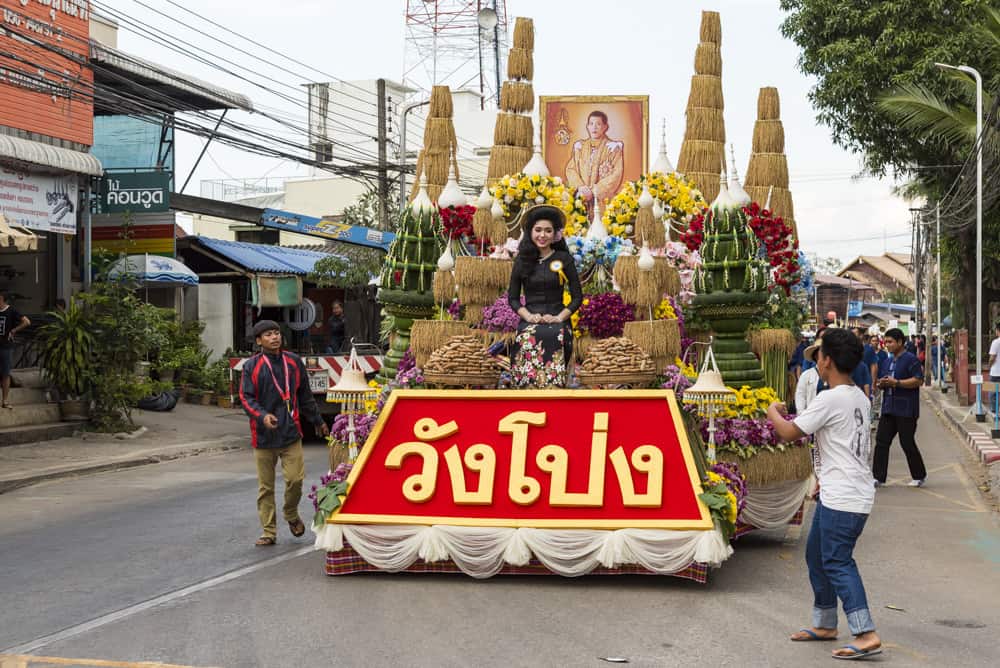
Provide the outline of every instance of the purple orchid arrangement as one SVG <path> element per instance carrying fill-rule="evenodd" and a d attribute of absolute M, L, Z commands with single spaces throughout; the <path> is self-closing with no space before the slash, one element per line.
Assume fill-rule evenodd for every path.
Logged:
<path fill-rule="evenodd" d="M 664 381 L 661 385 L 661 389 L 673 389 L 679 402 L 682 399 L 684 391 L 692 385 L 692 381 L 685 376 L 676 365 L 671 365 L 666 367 L 663 373 Z"/>
<path fill-rule="evenodd" d="M 462 305 L 460 301 L 456 298 L 449 305 L 446 310 L 452 320 L 461 320 L 461 309 Z"/>
<path fill-rule="evenodd" d="M 355 429 L 355 436 L 358 444 L 364 444 L 376 421 L 376 415 L 357 415 L 354 417 Z M 345 414 L 339 414 L 334 419 L 330 427 L 330 436 L 337 441 L 346 445 L 349 441 L 349 435 L 348 431 L 349 423 L 349 416 Z"/>
<path fill-rule="evenodd" d="M 510 308 L 507 292 L 504 292 L 490 305 L 484 308 L 482 325 L 484 329 L 493 332 L 515 332 L 520 320 L 519 316 Z M 521 300 L 522 306 L 524 303 L 524 297 L 522 296 Z"/>
<path fill-rule="evenodd" d="M 737 516 L 742 511 L 745 505 L 747 493 L 748 491 L 745 480 L 736 463 L 723 461 L 720 461 L 712 466 L 711 470 L 723 478 L 728 489 L 733 493 L 737 500 Z"/>
<path fill-rule="evenodd" d="M 580 308 L 579 329 L 588 331 L 595 339 L 622 336 L 625 323 L 635 320 L 634 308 L 626 304 L 618 293 L 612 292 L 592 295 L 586 298 L 584 305 Z"/>

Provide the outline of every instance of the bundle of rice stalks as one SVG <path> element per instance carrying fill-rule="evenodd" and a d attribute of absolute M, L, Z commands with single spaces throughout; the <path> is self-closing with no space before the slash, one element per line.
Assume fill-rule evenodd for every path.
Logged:
<path fill-rule="evenodd" d="M 722 63 L 721 52 L 718 44 L 703 41 L 696 47 L 695 62 L 695 74 L 706 75 L 721 76 L 722 68 Z"/>
<path fill-rule="evenodd" d="M 473 232 L 477 239 L 484 240 L 489 243 L 495 243 L 490 235 L 493 222 L 492 214 L 489 207 L 484 207 L 476 209 L 473 219 Z"/>
<path fill-rule="evenodd" d="M 785 149 L 785 137 L 781 120 L 758 120 L 755 124 L 753 134 L 752 144 L 753 150 L 762 153 L 783 153 Z"/>
<path fill-rule="evenodd" d="M 469 326 L 466 322 L 450 320 L 414 320 L 411 331 L 410 346 L 413 351 L 417 367 L 423 368 L 433 351 L 441 347 L 452 337 L 469 333 Z"/>
<path fill-rule="evenodd" d="M 451 118 L 453 115 L 453 103 L 449 87 L 444 85 L 434 85 L 432 90 L 428 115 L 429 118 Z"/>
<path fill-rule="evenodd" d="M 685 178 L 694 184 L 702 194 L 706 202 L 713 202 L 719 193 L 719 173 L 706 172 L 688 170 L 680 172 L 684 174 Z"/>
<path fill-rule="evenodd" d="M 613 277 L 615 282 L 618 287 L 623 300 L 629 304 L 634 304 L 637 294 L 640 271 L 638 267 L 638 256 L 634 255 L 627 255 L 622 252 L 617 258 L 613 268 Z"/>
<path fill-rule="evenodd" d="M 530 113 L 534 107 L 534 93 L 532 84 L 528 82 L 510 81 L 506 81 L 502 84 L 500 100 L 500 108 L 506 111 L 518 113 Z"/>
<path fill-rule="evenodd" d="M 655 219 L 652 211 L 652 207 L 640 207 L 635 220 L 634 235 L 637 244 L 641 246 L 644 242 L 648 244 L 650 248 L 662 248 L 666 246 L 666 231 L 663 223 Z"/>
<path fill-rule="evenodd" d="M 720 141 L 684 139 L 678 161 L 678 170 L 688 176 L 692 173 L 714 173 L 714 178 L 717 182 L 724 163 L 724 143 Z"/>
<path fill-rule="evenodd" d="M 494 279 L 486 265 L 487 258 L 475 256 L 461 256 L 456 258 L 455 275 L 459 299 L 466 308 L 477 305 L 481 307 L 494 301 L 500 292 L 493 284 Z"/>
<path fill-rule="evenodd" d="M 533 22 L 531 18 L 523 17 L 516 17 L 512 43 L 514 47 L 530 50 L 534 49 L 534 33 Z"/>
<path fill-rule="evenodd" d="M 688 113 L 697 108 L 710 108 L 720 110 L 724 109 L 724 101 L 721 77 L 713 75 L 703 75 L 697 74 L 692 76 L 690 93 L 686 109 Z"/>
<path fill-rule="evenodd" d="M 500 258 L 487 257 L 482 263 L 481 272 L 486 283 L 488 285 L 499 293 L 509 288 L 511 274 L 513 267 L 513 260 Z"/>
<path fill-rule="evenodd" d="M 439 269 L 435 271 L 433 282 L 433 291 L 435 303 L 446 307 L 451 303 L 456 295 L 456 287 L 453 274 L 450 270 L 443 270 Z"/>
<path fill-rule="evenodd" d="M 776 120 L 780 119 L 780 98 L 777 88 L 771 87 L 764 87 L 760 89 L 758 99 L 758 112 L 757 116 L 758 120 Z"/>
<path fill-rule="evenodd" d="M 673 360 L 680 354 L 680 345 L 679 324 L 677 320 L 645 320 L 625 323 L 623 334 L 651 357 L 655 359 L 661 358 Z"/>
<path fill-rule="evenodd" d="M 723 450 L 717 451 L 717 460 L 735 462 L 745 477 L 748 487 L 752 489 L 756 486 L 764 486 L 786 481 L 805 480 L 812 474 L 812 461 L 809 447 L 791 447 L 782 452 L 761 451 L 749 458 L 743 458 L 733 453 Z"/>
<path fill-rule="evenodd" d="M 792 354 L 797 346 L 797 342 L 792 332 L 786 329 L 777 328 L 773 329 L 757 329 L 751 330 L 748 334 L 748 339 L 753 353 L 760 357 L 767 352 L 774 350 L 781 350 L 788 354 Z"/>
<path fill-rule="evenodd" d="M 722 32 L 721 29 L 721 17 L 718 11 L 703 11 L 700 27 L 700 42 L 712 42 L 717 45 L 721 45 Z"/>
<path fill-rule="evenodd" d="M 493 179 L 501 178 L 506 175 L 519 173 L 532 157 L 532 148 L 517 146 L 494 145 L 491 150 L 488 171 L 488 178 Z"/>
<path fill-rule="evenodd" d="M 494 144 L 521 147 L 531 147 L 533 138 L 533 124 L 530 116 L 512 113 L 499 112 L 497 116 L 494 133 Z M 524 167 L 523 163 L 517 171 Z"/>
<path fill-rule="evenodd" d="M 725 137 L 725 129 L 724 114 L 721 108 L 700 107 L 688 111 L 686 118 L 685 139 L 693 140 L 719 141 L 717 137 Z"/>
<path fill-rule="evenodd" d="M 634 301 L 627 302 L 639 307 L 640 314 L 644 312 L 649 312 L 654 308 L 660 304 L 664 296 L 664 292 L 662 284 L 660 280 L 661 276 L 657 274 L 654 270 L 649 271 L 640 271 L 638 279 L 638 283 L 635 289 Z"/>
<path fill-rule="evenodd" d="M 787 160 L 784 154 L 778 153 L 759 153 L 755 152 L 752 156 L 745 179 L 745 185 L 760 186 L 773 186 L 779 188 L 787 189 L 789 182 Z"/>
<path fill-rule="evenodd" d="M 678 270 L 672 265 L 668 261 L 665 257 L 654 257 L 654 273 L 656 273 L 663 292 L 671 296 L 675 296 L 681 291 L 681 285 Z"/>
<path fill-rule="evenodd" d="M 507 69 L 507 73 L 508 79 L 517 80 L 525 80 L 529 81 L 533 79 L 533 57 L 530 49 L 516 47 L 509 50 Z"/>
<path fill-rule="evenodd" d="M 480 305 L 465 305 L 464 308 L 463 320 L 470 325 L 477 326 L 482 323 L 483 317 L 484 306 Z"/>

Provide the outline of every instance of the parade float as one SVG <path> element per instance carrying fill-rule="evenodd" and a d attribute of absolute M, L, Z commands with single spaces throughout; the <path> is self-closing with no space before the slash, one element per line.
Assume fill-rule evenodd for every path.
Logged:
<path fill-rule="evenodd" d="M 765 408 L 788 391 L 780 365 L 787 362 L 789 334 L 768 317 L 790 298 L 804 278 L 793 227 L 742 189 L 732 163 L 725 178 L 719 15 L 704 11 L 681 159 L 692 171 L 675 171 L 663 146 L 652 167 L 609 174 L 618 192 L 604 202 L 552 173 L 574 146 L 565 135 L 573 113 L 568 103 L 552 113 L 546 135 L 565 151 L 554 160 L 533 149 L 533 27 L 529 19 L 518 19 L 498 116 L 488 182 L 473 203 L 456 194 L 446 170 L 428 166 L 436 155 L 455 165 L 447 122 L 426 135 L 417 181 L 380 280 L 380 297 L 391 320 L 391 352 L 375 393 L 357 373 L 346 373 L 329 397 L 348 407 L 332 431 L 332 446 L 347 455 L 331 459 L 331 470 L 313 487 L 315 546 L 326 553 L 326 573 L 333 575 L 366 571 L 459 572 L 478 578 L 510 573 L 592 574 L 635 573 L 671 575 L 701 581 L 732 554 L 732 541 L 755 529 L 778 529 L 799 521 L 812 474 L 808 442 L 782 443 L 764 417 Z M 540 203 L 559 207 L 566 217 L 565 238 L 585 291 L 583 305 L 572 318 L 575 359 L 566 388 L 538 390 L 511 389 L 506 351 L 519 321 L 505 295 L 524 212 Z M 435 88 L 431 116 L 450 117 L 449 91 Z M 780 153 L 784 144 L 762 130 L 760 145 L 755 131 L 755 152 Z M 595 149 L 616 151 L 622 141 L 591 137 Z M 772 133 L 780 129 L 776 106 L 764 118 Z M 765 179 L 769 170 L 751 164 L 755 179 Z M 633 98 L 608 98 L 609 104 L 632 104 Z M 711 206 L 701 193 L 713 192 Z"/>

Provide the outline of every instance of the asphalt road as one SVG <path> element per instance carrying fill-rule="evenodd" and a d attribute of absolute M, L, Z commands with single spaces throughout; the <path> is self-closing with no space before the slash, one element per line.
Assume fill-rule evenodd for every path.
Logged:
<path fill-rule="evenodd" d="M 786 635 L 809 623 L 810 597 L 803 559 L 804 542 L 795 534 L 756 534 L 738 541 L 735 554 L 703 586 L 672 578 L 635 576 L 551 577 L 500 577 L 480 582 L 463 576 L 371 574 L 330 578 L 323 574 L 322 553 L 308 551 L 310 538 L 292 539 L 282 524 L 276 548 L 256 549 L 255 472 L 249 452 L 234 452 L 37 485 L 0 496 L 0 666 L 5 653 L 226 668 L 323 666 L 603 666 L 602 657 L 624 657 L 634 666 L 736 665 L 741 666 L 830 666 L 831 643 L 790 643 Z M 966 473 L 966 448 L 939 423 L 928 405 L 917 434 L 931 474 L 926 489 L 908 489 L 901 451 L 893 449 L 889 485 L 878 492 L 877 505 L 856 552 L 886 651 L 879 662 L 899 666 L 997 666 L 1000 647 L 1000 524 Z M 307 486 L 325 469 L 325 449 L 307 447 Z M 309 517 L 309 501 L 303 498 L 303 517 Z"/>

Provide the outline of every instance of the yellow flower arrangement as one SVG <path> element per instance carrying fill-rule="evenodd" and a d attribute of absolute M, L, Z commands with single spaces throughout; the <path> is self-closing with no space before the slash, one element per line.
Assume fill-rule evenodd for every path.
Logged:
<path fill-rule="evenodd" d="M 727 510 L 727 518 L 730 522 L 735 523 L 737 519 L 738 505 L 737 498 L 731 491 L 727 491 L 726 498 L 729 503 Z"/>
<path fill-rule="evenodd" d="M 677 320 L 677 315 L 670 300 L 665 298 L 660 303 L 654 310 L 654 319 L 673 320 Z"/>
<path fill-rule="evenodd" d="M 681 374 L 688 379 L 692 381 L 696 380 L 698 372 L 692 363 L 684 363 L 680 357 L 675 357 L 674 365 L 678 368 Z"/>
<path fill-rule="evenodd" d="M 664 209 L 664 215 L 679 224 L 685 224 L 707 205 L 700 191 L 689 181 L 675 173 L 667 174 L 653 172 L 635 181 L 628 181 L 607 206 L 603 218 L 610 234 L 622 237 L 632 237 L 631 226 L 634 222 L 638 212 L 638 199 L 642 192 L 643 184 L 648 185 L 651 195 L 659 200 Z"/>
<path fill-rule="evenodd" d="M 365 414 L 373 414 L 376 410 L 379 396 L 381 392 L 381 387 L 376 380 L 372 379 L 367 385 L 374 390 L 374 394 L 370 395 L 370 398 L 365 400 L 364 405 Z"/>
<path fill-rule="evenodd" d="M 505 176 L 489 190 L 491 195 L 499 200 L 503 209 L 505 218 L 509 220 L 520 211 L 535 204 L 546 204 L 558 207 L 566 214 L 566 224 L 563 235 L 569 236 L 579 234 L 586 228 L 587 218 L 586 209 L 582 201 L 576 198 L 575 191 L 567 186 L 557 177 L 545 177 L 518 173 Z"/>
<path fill-rule="evenodd" d="M 774 401 L 780 401 L 773 388 L 767 387 L 752 389 L 746 385 L 738 389 L 730 388 L 735 392 L 736 400 L 734 404 L 727 404 L 718 417 L 731 418 L 749 418 L 762 417 L 766 412 L 767 407 Z"/>

